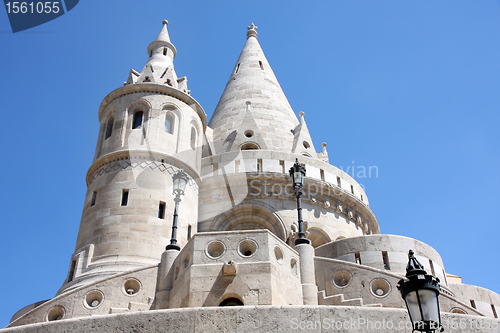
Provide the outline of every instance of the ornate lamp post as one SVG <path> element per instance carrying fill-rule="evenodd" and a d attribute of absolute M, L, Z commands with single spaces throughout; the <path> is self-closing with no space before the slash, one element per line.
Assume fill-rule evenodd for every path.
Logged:
<path fill-rule="evenodd" d="M 173 218 L 172 231 L 172 236 L 170 242 L 170 244 L 166 246 L 166 250 L 174 249 L 175 250 L 180 251 L 180 247 L 177 244 L 176 234 L 177 234 L 178 207 L 181 200 L 181 195 L 184 195 L 185 188 L 189 179 L 187 175 L 182 168 L 176 172 L 173 176 L 173 194 L 176 195 L 174 199 L 175 205 Z"/>
<path fill-rule="evenodd" d="M 399 289 L 408 309 L 409 315 L 412 322 L 413 331 L 417 331 L 429 333 L 440 331 L 444 331 L 441 321 L 438 296 L 439 294 L 439 279 L 427 274 L 423 267 L 414 256 L 414 252 L 409 249 L 409 261 L 406 270 L 406 276 L 407 280 L 401 279 L 398 284 Z"/>
<path fill-rule="evenodd" d="M 297 158 L 294 164 L 290 169 L 289 173 L 292 178 L 294 191 L 297 200 L 298 222 L 298 237 L 295 241 L 295 245 L 302 244 L 310 244 L 310 240 L 307 239 L 304 232 L 302 215 L 301 200 L 302 190 L 304 179 L 306 172 L 306 170 L 299 162 Z"/>

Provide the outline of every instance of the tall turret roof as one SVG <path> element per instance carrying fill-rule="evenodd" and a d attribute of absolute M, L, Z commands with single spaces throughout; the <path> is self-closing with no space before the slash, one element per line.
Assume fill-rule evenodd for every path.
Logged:
<path fill-rule="evenodd" d="M 134 70 L 131 70 L 126 84 L 147 83 L 152 83 L 170 86 L 189 94 L 187 87 L 187 78 L 185 77 L 178 78 L 178 77 L 175 71 L 173 61 L 177 53 L 175 46 L 171 43 L 167 27 L 169 21 L 165 20 L 162 22 L 163 26 L 156 40 L 150 43 L 147 50 L 149 57 L 146 64 L 140 73 Z"/>
<path fill-rule="evenodd" d="M 267 60 L 257 39 L 257 27 L 253 24 L 248 27 L 247 40 L 211 119 L 209 125 L 213 130 L 213 136 L 216 153 L 238 150 L 246 142 L 255 144 L 261 149 L 291 152 L 294 139 L 293 131 L 299 123 L 274 74 Z M 248 130 L 259 131 L 258 135 L 247 136 L 243 133 Z M 248 124 L 251 128 L 246 129 L 249 114 L 255 121 Z M 251 113 L 247 112 L 249 103 L 251 103 Z"/>

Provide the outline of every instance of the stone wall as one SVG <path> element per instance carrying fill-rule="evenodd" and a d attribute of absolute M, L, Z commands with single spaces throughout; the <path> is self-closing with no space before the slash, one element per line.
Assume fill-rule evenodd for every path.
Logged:
<path fill-rule="evenodd" d="M 103 316 L 64 320 L 56 323 L 45 323 L 29 325 L 15 328 L 0 330 L 1 333 L 61 333 L 65 332 L 80 333 L 87 333 L 91 331 L 103 333 L 109 332 L 134 333 L 145 332 L 149 333 L 180 332 L 186 333 L 193 332 L 258 332 L 262 333 L 271 332 L 295 332 L 380 333 L 412 333 L 411 324 L 406 310 L 361 307 L 305 306 L 245 306 L 243 307 L 221 307 L 191 308 L 117 314 Z M 443 313 L 442 318 L 445 333 L 500 333 L 500 320 L 475 316 Z"/>

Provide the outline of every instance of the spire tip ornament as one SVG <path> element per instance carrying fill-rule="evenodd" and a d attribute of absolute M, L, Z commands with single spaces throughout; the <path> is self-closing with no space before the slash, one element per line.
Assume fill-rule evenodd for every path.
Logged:
<path fill-rule="evenodd" d="M 258 27 L 253 24 L 255 23 L 253 23 L 247 28 L 248 30 L 247 35 L 247 39 L 251 37 L 253 37 L 257 38 L 258 33 L 257 32 Z"/>

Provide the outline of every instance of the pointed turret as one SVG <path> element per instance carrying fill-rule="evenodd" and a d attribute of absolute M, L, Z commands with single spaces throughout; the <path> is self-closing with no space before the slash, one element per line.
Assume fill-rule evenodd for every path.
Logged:
<path fill-rule="evenodd" d="M 163 22 L 163 26 L 156 40 L 149 44 L 147 51 L 149 56 L 148 62 L 139 74 L 136 70 L 131 70 L 126 84 L 143 83 L 153 83 L 167 85 L 180 90 L 188 94 L 187 81 L 186 77 L 178 78 L 175 72 L 173 62 L 177 52 L 175 46 L 171 43 L 167 27 L 169 21 L 165 20 Z"/>
<path fill-rule="evenodd" d="M 314 148 L 311 137 L 306 124 L 304 117 L 304 111 L 299 113 L 300 118 L 300 122 L 298 126 L 294 130 L 294 141 L 292 151 L 294 153 L 300 154 L 311 157 L 316 157 L 317 154 Z"/>
<path fill-rule="evenodd" d="M 253 135 L 236 144 L 232 144 L 229 150 L 233 151 L 255 146 L 246 143 L 256 143 L 259 149 L 263 149 L 287 152 L 292 152 L 294 137 L 293 131 L 299 123 L 276 78 L 267 60 L 257 39 L 257 27 L 253 24 L 248 27 L 247 40 L 209 124 L 213 131 L 214 145 L 217 153 L 228 151 L 228 140 L 234 142 L 235 138 L 244 138 L 245 132 L 253 131 Z M 248 106 L 247 102 L 251 102 L 251 117 L 253 122 L 246 124 Z M 255 133 L 256 129 L 260 133 Z"/>

